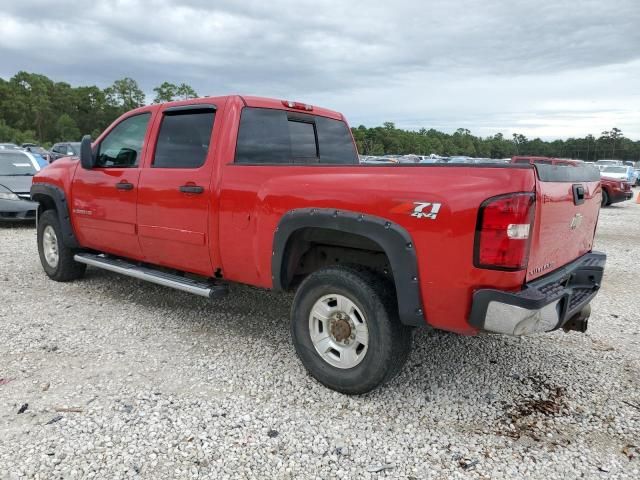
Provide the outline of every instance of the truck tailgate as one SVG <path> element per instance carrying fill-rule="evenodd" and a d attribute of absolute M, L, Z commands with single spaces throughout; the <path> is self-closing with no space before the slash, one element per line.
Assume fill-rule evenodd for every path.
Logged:
<path fill-rule="evenodd" d="M 600 176 L 596 168 L 588 165 L 568 166 L 535 164 L 537 174 L 536 187 L 536 208 L 533 235 L 531 241 L 530 252 L 526 280 L 530 281 L 565 265 L 592 250 L 594 235 L 599 213 L 601 199 Z"/>

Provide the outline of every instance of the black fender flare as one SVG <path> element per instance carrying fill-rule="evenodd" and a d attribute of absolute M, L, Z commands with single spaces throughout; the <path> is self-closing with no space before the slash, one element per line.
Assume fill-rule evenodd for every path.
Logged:
<path fill-rule="evenodd" d="M 274 236 L 272 262 L 272 273 L 273 289 L 284 290 L 287 276 L 285 254 L 288 242 L 292 234 L 301 229 L 313 227 L 346 232 L 368 238 L 376 243 L 383 249 L 389 260 L 396 288 L 399 318 L 403 324 L 413 326 L 425 326 L 425 317 L 421 299 L 417 260 L 414 244 L 410 235 L 403 227 L 389 220 L 376 216 L 349 211 L 319 208 L 304 208 L 289 211 L 281 218 Z"/>
<path fill-rule="evenodd" d="M 74 233 L 72 228 L 68 205 L 64 191 L 58 187 L 53 185 L 41 183 L 34 183 L 31 187 L 30 193 L 33 200 L 38 202 L 42 205 L 47 200 L 51 200 L 55 205 L 62 234 L 62 239 L 65 245 L 70 248 L 79 248 L 80 246 Z M 39 206 L 38 213 L 39 215 L 42 209 Z"/>

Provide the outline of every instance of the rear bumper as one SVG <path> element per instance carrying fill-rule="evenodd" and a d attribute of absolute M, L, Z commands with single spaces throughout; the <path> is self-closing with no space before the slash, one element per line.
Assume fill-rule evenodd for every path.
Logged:
<path fill-rule="evenodd" d="M 513 335 L 522 335 L 555 330 L 564 326 L 581 313 L 597 293 L 600 287 L 607 255 L 599 252 L 591 252 L 571 263 L 543 277 L 526 284 L 523 290 L 516 292 L 508 292 L 490 289 L 477 290 L 474 294 L 470 320 L 470 324 L 484 331 Z"/>

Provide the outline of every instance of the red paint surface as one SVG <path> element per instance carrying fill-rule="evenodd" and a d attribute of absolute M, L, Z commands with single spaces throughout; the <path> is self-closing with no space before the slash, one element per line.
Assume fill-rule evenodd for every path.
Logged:
<path fill-rule="evenodd" d="M 489 287 L 506 290 L 520 290 L 527 275 L 526 270 L 507 272 L 474 268 L 473 263 L 474 238 L 479 205 L 488 198 L 511 192 L 536 192 L 536 212 L 529 267 L 550 261 L 566 263 L 591 247 L 593 233 L 576 235 L 577 243 L 571 247 L 553 232 L 567 219 L 569 184 L 539 184 L 532 167 L 514 168 L 455 166 L 406 166 L 233 165 L 240 113 L 244 105 L 285 110 L 281 100 L 231 96 L 176 102 L 170 106 L 200 102 L 218 106 L 207 162 L 199 169 L 153 169 L 150 165 L 160 123 L 160 111 L 168 105 L 152 105 L 127 114 L 149 111 L 153 113 L 139 168 L 82 170 L 74 160 L 59 160 L 36 176 L 34 181 L 55 184 L 64 190 L 70 200 L 72 223 L 82 246 L 208 276 L 220 269 L 226 280 L 271 288 L 271 259 L 275 229 L 282 216 L 291 209 L 314 207 L 349 210 L 383 217 L 404 227 L 412 237 L 417 252 L 422 299 L 428 323 L 437 328 L 470 335 L 477 331 L 467 323 L 473 290 Z M 413 202 L 442 203 L 437 219 L 417 218 L 410 215 Z M 178 186 L 191 183 L 205 187 L 201 196 L 178 192 Z M 314 106 L 313 114 L 343 120 L 342 114 Z M 114 184 L 124 179 L 136 185 L 132 191 L 118 191 Z M 588 196 L 593 198 L 599 186 L 587 183 Z M 588 226 L 597 219 L 597 211 L 583 219 Z M 94 212 L 87 215 L 73 210 Z"/>

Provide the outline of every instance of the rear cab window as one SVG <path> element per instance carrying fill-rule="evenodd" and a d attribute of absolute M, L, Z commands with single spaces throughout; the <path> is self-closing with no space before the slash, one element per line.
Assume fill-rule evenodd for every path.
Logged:
<path fill-rule="evenodd" d="M 358 156 L 349 130 L 345 122 L 317 115 L 289 112 L 284 110 L 246 107 L 242 111 L 236 149 L 235 164 L 359 164 Z"/>

